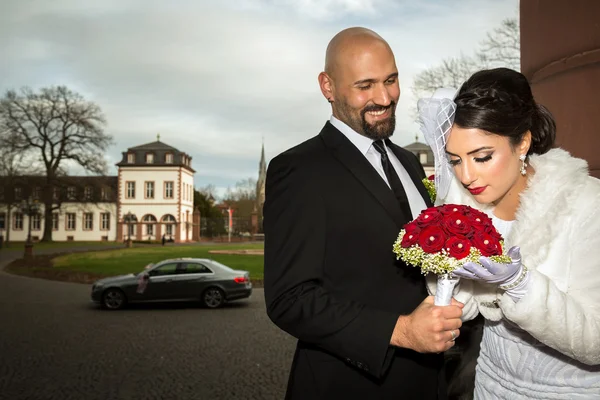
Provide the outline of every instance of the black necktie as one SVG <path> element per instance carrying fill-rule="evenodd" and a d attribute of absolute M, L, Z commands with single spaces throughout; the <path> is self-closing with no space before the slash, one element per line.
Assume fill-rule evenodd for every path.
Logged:
<path fill-rule="evenodd" d="M 405 216 L 412 219 L 412 215 L 406 193 L 400 180 L 388 157 L 384 144 L 382 140 L 373 141 L 374 148 L 380 153 L 381 157 L 382 166 L 392 191 L 395 195 Z"/>

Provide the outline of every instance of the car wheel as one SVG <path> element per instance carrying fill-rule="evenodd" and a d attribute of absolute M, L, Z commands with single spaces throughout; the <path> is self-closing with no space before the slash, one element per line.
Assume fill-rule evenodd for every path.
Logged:
<path fill-rule="evenodd" d="M 224 292 L 220 289 L 215 287 L 210 287 L 204 291 L 201 298 L 203 305 L 209 308 L 218 308 L 224 304 L 225 298 Z"/>
<path fill-rule="evenodd" d="M 102 306 L 107 309 L 114 310 L 123 308 L 126 304 L 127 300 L 125 294 L 119 289 L 111 288 L 113 289 L 108 289 L 103 293 L 102 300 Z"/>

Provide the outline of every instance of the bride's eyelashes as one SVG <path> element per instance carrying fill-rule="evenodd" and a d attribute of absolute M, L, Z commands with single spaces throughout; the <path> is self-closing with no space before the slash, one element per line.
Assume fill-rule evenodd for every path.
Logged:
<path fill-rule="evenodd" d="M 492 159 L 492 153 L 482 157 L 478 157 L 474 158 L 475 161 L 479 163 L 484 163 Z M 459 159 L 450 159 L 448 160 L 449 164 L 453 167 L 459 165 L 461 161 L 460 157 Z"/>
<path fill-rule="evenodd" d="M 486 156 L 481 158 L 474 158 L 475 161 L 481 163 L 487 162 L 487 161 L 491 160 L 492 156 L 492 154 L 490 154 Z"/>

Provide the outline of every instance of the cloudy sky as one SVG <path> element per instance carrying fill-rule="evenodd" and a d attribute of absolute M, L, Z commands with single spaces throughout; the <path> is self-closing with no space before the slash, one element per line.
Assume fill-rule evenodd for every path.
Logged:
<path fill-rule="evenodd" d="M 410 110 L 416 100 L 410 90 L 413 78 L 420 70 L 437 64 L 446 57 L 472 53 L 485 35 L 503 20 L 518 16 L 518 0 L 199 0 L 0 0 L 0 90 L 57 85 L 66 85 L 101 106 L 108 120 L 107 132 L 114 136 L 115 144 L 106 155 L 114 175 L 114 164 L 127 148 L 156 140 L 156 134 L 160 133 L 161 141 L 185 151 L 193 157 L 196 187 L 214 184 L 220 191 L 240 180 L 251 177 L 256 178 L 261 145 L 264 139 L 267 160 L 288 148 L 317 134 L 331 112 L 318 87 L 317 76 L 322 69 L 325 49 L 332 35 L 349 26 L 364 26 L 375 30 L 389 42 L 396 56 L 402 93 L 397 112 L 397 128 L 393 141 L 403 146 L 414 141 L 418 127 L 412 120 Z"/>

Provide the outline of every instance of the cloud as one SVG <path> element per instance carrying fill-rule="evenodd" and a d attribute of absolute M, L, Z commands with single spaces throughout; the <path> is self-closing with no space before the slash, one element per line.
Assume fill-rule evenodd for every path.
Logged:
<path fill-rule="evenodd" d="M 518 1 L 466 0 L 459 2 L 426 1 L 420 2 L 383 0 L 285 0 L 163 1 L 105 0 L 101 2 L 82 2 L 77 0 L 23 1 L 6 4 L 0 17 L 0 46 L 5 62 L 0 65 L 0 88 L 7 89 L 25 85 L 36 87 L 65 84 L 102 106 L 108 121 L 108 132 L 114 136 L 116 144 L 106 157 L 115 161 L 126 148 L 153 141 L 159 131 L 163 141 L 192 155 L 198 187 L 211 183 L 221 187 L 233 186 L 236 180 L 256 176 L 261 143 L 264 139 L 268 158 L 318 133 L 330 111 L 318 88 L 317 76 L 323 67 L 324 52 L 330 38 L 344 27 L 360 25 L 374 29 L 388 40 L 396 55 L 402 92 L 397 112 L 397 130 L 394 141 L 402 145 L 413 141 L 418 128 L 411 119 L 410 108 L 415 101 L 410 90 L 413 76 L 423 68 L 434 65 L 444 58 L 470 52 L 503 18 L 516 16 Z"/>

